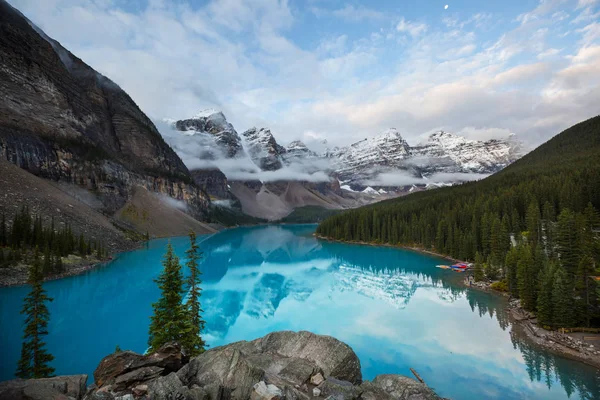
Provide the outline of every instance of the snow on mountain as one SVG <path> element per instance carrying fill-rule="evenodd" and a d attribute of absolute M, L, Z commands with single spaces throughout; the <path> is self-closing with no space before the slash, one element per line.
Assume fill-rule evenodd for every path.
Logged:
<path fill-rule="evenodd" d="M 429 170 L 438 169 L 445 172 L 490 173 L 497 172 L 520 157 L 520 146 L 512 136 L 507 140 L 494 139 L 486 141 L 472 140 L 446 132 L 440 131 L 430 135 L 427 142 L 417 145 L 410 150 L 414 158 L 423 157 L 429 161 Z M 443 164 L 442 169 L 437 166 L 435 160 L 439 160 L 437 164 Z"/>
<path fill-rule="evenodd" d="M 423 143 L 411 146 L 394 127 L 374 137 L 365 139 L 345 147 L 334 147 L 319 155 L 300 141 L 294 141 L 285 147 L 280 145 L 269 128 L 251 128 L 239 135 L 221 111 L 211 109 L 201 111 L 191 118 L 180 120 L 164 120 L 195 142 L 199 159 L 213 159 L 221 157 L 245 160 L 243 169 L 270 172 L 287 170 L 292 175 L 301 176 L 318 172 L 327 176 L 336 176 L 343 181 L 343 190 L 372 195 L 386 195 L 388 190 L 382 187 L 403 187 L 408 191 L 431 187 L 436 187 L 481 177 L 498 171 L 520 157 L 520 145 L 514 138 L 479 141 L 442 131 L 431 134 Z"/>
<path fill-rule="evenodd" d="M 270 171 L 278 170 L 282 168 L 283 155 L 286 153 L 286 149 L 282 146 L 278 144 L 271 132 L 269 128 L 259 128 L 253 127 L 244 132 L 242 136 L 244 139 L 245 146 L 253 162 L 263 170 Z"/>
<path fill-rule="evenodd" d="M 445 174 L 442 180 L 458 182 L 465 179 L 464 175 L 473 173 L 486 174 L 497 172 L 520 157 L 520 145 L 512 136 L 506 140 L 495 139 L 486 141 L 476 141 L 442 131 L 430 135 L 426 142 L 413 147 L 406 142 L 397 130 L 392 128 L 375 137 L 362 140 L 349 146 L 326 151 L 324 156 L 330 158 L 336 172 L 342 180 L 356 184 L 373 181 L 381 174 L 393 171 L 405 171 L 407 176 L 423 179 L 434 174 Z"/>
<path fill-rule="evenodd" d="M 380 194 L 377 190 L 369 186 L 363 190 L 362 193 L 377 195 Z"/>
<path fill-rule="evenodd" d="M 289 165 L 295 163 L 304 163 L 317 160 L 321 157 L 315 152 L 309 149 L 303 142 L 299 141 L 293 141 L 286 147 L 286 151 L 283 157 L 285 164 Z"/>
<path fill-rule="evenodd" d="M 351 145 L 347 147 L 335 148 L 326 152 L 325 156 L 331 158 L 334 169 L 343 180 L 349 179 L 356 180 L 359 176 L 362 180 L 371 171 L 380 169 L 377 167 L 396 168 L 402 165 L 404 161 L 410 156 L 410 147 L 394 127 L 385 131 L 381 134 L 373 138 L 367 138 Z"/>
<path fill-rule="evenodd" d="M 200 112 L 191 118 L 175 121 L 173 125 L 177 130 L 191 136 L 196 135 L 209 135 L 213 137 L 217 146 L 230 158 L 246 156 L 245 155 L 241 139 L 231 123 L 228 122 L 225 116 L 222 112 L 212 109 L 207 109 Z"/>

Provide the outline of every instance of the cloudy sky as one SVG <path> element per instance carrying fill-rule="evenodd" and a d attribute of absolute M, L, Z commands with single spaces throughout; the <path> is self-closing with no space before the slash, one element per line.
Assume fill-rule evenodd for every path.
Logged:
<path fill-rule="evenodd" d="M 372 136 L 389 127 L 395 127 L 412 143 L 430 131 L 442 129 L 475 138 L 499 137 L 514 132 L 528 144 L 539 144 L 568 126 L 600 113 L 600 0 L 376 0 L 362 1 L 312 0 L 8 0 L 48 34 L 127 91 L 151 118 L 183 118 L 209 107 L 221 109 L 239 132 L 254 126 L 269 126 L 282 144 L 297 139 L 309 142 L 326 138 L 330 143 L 341 145 Z"/>

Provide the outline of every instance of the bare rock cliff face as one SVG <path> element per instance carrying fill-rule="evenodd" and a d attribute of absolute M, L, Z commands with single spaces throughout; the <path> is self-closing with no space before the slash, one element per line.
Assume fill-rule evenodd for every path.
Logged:
<path fill-rule="evenodd" d="M 0 156 L 40 177 L 73 183 L 94 191 L 102 201 L 104 213 L 112 213 L 122 206 L 131 195 L 133 186 L 139 185 L 187 202 L 200 218 L 209 204 L 206 195 L 193 185 L 189 172 L 181 160 L 163 139 L 152 122 L 120 87 L 94 70 L 30 23 L 23 15 L 4 1 L 0 0 L 0 123 Z"/>

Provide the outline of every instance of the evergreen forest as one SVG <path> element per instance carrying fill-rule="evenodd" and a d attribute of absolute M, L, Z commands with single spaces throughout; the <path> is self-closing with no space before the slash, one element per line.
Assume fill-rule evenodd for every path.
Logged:
<path fill-rule="evenodd" d="M 317 229 L 318 236 L 343 241 L 388 244 L 420 248 L 458 259 L 474 262 L 475 280 L 499 281 L 498 287 L 519 298 L 524 309 L 536 313 L 540 324 L 553 328 L 581 326 L 600 326 L 599 292 L 600 258 L 600 115 L 569 128 L 503 170 L 481 181 L 416 193 L 338 214 L 323 221 Z"/>
<path fill-rule="evenodd" d="M 40 251 L 41 275 L 46 276 L 63 273 L 65 269 L 62 258 L 74 254 L 84 258 L 91 257 L 102 259 L 107 256 L 107 251 L 101 242 L 91 239 L 87 239 L 82 235 L 76 235 L 68 224 L 56 225 L 53 218 L 50 224 L 44 225 L 42 216 L 32 214 L 28 208 L 24 206 L 14 215 L 10 223 L 7 219 L 5 214 L 0 215 L 0 268 L 21 263 L 31 265 L 34 261 L 35 252 Z"/>

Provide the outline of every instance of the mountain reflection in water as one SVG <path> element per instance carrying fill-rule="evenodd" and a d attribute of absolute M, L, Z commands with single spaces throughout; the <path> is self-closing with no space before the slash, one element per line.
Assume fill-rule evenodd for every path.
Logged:
<path fill-rule="evenodd" d="M 600 379 L 596 369 L 551 354 L 523 340 L 518 327 L 512 326 L 505 312 L 505 299 L 491 294 L 467 289 L 460 285 L 462 275 L 434 267 L 444 261 L 432 256 L 386 247 L 361 246 L 320 241 L 312 237 L 315 225 L 290 225 L 231 229 L 201 239 L 203 282 L 202 305 L 206 322 L 205 338 L 212 347 L 239 340 L 250 340 L 277 330 L 305 330 L 333 336 L 349 344 L 358 353 L 365 380 L 385 372 L 411 375 L 411 366 L 441 395 L 455 399 L 524 399 L 600 398 Z M 49 295 L 56 300 L 50 304 L 49 350 L 56 356 L 54 363 L 58 374 L 92 373 L 102 357 L 114 350 L 115 346 L 140 352 L 146 349 L 148 323 L 152 304 L 159 295 L 154 279 L 159 273 L 167 239 L 150 241 L 145 248 L 121 255 L 106 267 L 79 276 L 45 283 Z M 20 350 L 22 316 L 17 312 L 28 288 L 0 288 L 0 354 L 4 355 L 0 369 L 0 379 L 12 378 Z M 183 264 L 188 243 L 184 237 L 170 239 Z"/>

